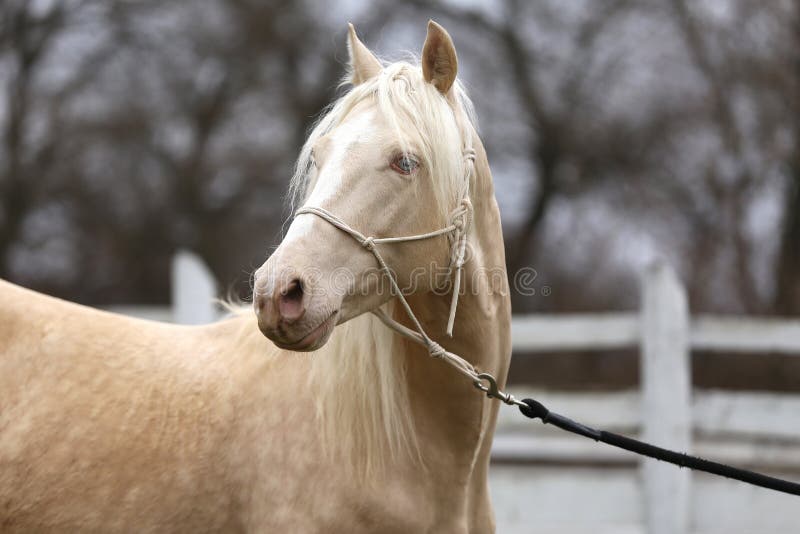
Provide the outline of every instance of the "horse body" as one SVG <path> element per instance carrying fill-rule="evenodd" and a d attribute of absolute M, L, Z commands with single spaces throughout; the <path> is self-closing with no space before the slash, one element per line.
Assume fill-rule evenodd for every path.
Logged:
<path fill-rule="evenodd" d="M 303 387 L 309 364 L 306 358 L 277 349 L 259 334 L 253 317 L 241 316 L 205 327 L 182 327 L 132 319 L 68 303 L 0 282 L 0 501 L 0 530 L 7 532 L 79 531 L 128 532 L 271 532 L 354 532 L 467 531 L 467 509 L 479 506 L 485 484 L 485 465 L 472 466 L 474 452 L 443 457 L 440 451 L 463 446 L 449 430 L 482 399 L 471 391 L 467 406 L 446 405 L 453 413 L 433 413 L 425 397 L 414 408 L 427 413 L 419 419 L 422 455 L 428 458 L 424 469 L 413 463 L 393 466 L 392 473 L 365 487 L 328 461 L 315 436 L 313 391 Z M 413 355 L 423 390 L 453 379 L 448 368 L 432 369 L 425 353 Z M 481 420 L 470 420 L 476 440 L 480 438 Z"/>
<path fill-rule="evenodd" d="M 387 308 L 390 296 L 354 292 L 355 298 L 322 291 L 291 296 L 277 288 L 282 281 L 260 270 L 256 277 L 255 313 L 241 313 L 213 325 L 186 328 L 129 318 L 53 299 L 0 281 L 0 529 L 4 532 L 428 532 L 483 533 L 495 530 L 487 483 L 490 448 L 498 406 L 442 361 L 431 358 L 425 349 L 392 334 L 368 310 L 381 306 L 408 325 L 401 311 Z M 510 352 L 510 311 L 499 216 L 485 152 L 469 120 L 458 126 L 476 155 L 470 189 L 474 213 L 469 238 L 471 257 L 462 276 L 471 283 L 460 300 L 454 337 L 441 342 L 477 367 L 494 373 L 501 387 L 505 382 Z M 442 69 L 421 76 L 403 65 L 389 72 L 393 79 L 376 82 L 377 61 L 350 31 L 352 79 L 366 93 L 370 83 L 399 83 L 414 99 L 434 86 L 428 105 L 463 113 L 449 88 L 455 76 L 455 53 L 444 30 L 433 24 L 425 48 L 450 58 L 430 57 L 430 65 L 452 65 L 449 82 L 436 77 Z M 320 170 L 316 180 L 331 188 L 324 159 L 366 163 L 387 149 L 355 154 L 362 147 L 394 143 L 390 129 L 378 127 L 380 115 L 366 96 L 338 119 L 370 122 L 370 127 L 331 129 L 314 141 Z M 353 269 L 370 267 L 373 258 L 320 221 L 296 223 L 269 262 L 297 273 L 301 262 L 324 255 L 331 265 L 350 260 Z M 396 194 L 369 183 L 358 223 L 400 225 L 400 232 L 413 233 L 439 224 L 434 205 L 414 217 L 403 216 L 422 196 L 411 187 L 427 187 L 421 176 Z M 445 330 L 451 296 L 424 287 L 407 298 L 425 330 L 438 335 Z M 441 253 L 446 237 L 426 245 L 407 244 L 385 254 L 401 278 L 413 277 L 412 268 Z M 339 211 L 348 204 L 334 205 L 310 184 L 311 197 Z M 278 344 L 316 352 L 307 355 L 276 347 L 262 332 Z"/>
<path fill-rule="evenodd" d="M 134 320 L 51 299 L 4 283 L 0 287 L 0 314 L 4 330 L 0 336 L 0 526 L 0 530 L 27 532 L 44 530 L 83 531 L 138 529 L 145 531 L 163 530 L 180 523 L 185 529 L 227 528 L 232 517 L 233 497 L 225 494 L 226 478 L 231 475 L 223 460 L 236 404 L 228 367 L 203 342 L 208 336 L 204 329 L 184 328 Z"/>

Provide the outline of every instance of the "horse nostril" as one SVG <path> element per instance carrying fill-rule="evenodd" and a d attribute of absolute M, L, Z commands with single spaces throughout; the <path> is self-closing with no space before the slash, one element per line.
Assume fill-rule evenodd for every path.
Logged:
<path fill-rule="evenodd" d="M 293 279 L 280 294 L 278 301 L 278 309 L 281 317 L 285 320 L 290 322 L 299 319 L 303 314 L 305 309 L 303 301 L 304 293 L 302 282 L 298 279 Z"/>

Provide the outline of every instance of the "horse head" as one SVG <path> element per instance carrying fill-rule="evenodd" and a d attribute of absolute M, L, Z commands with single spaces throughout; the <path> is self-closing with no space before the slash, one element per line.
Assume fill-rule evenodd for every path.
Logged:
<path fill-rule="evenodd" d="M 301 151 L 292 183 L 296 210 L 283 242 L 255 274 L 253 301 L 260 330 L 279 347 L 299 351 L 315 350 L 325 344 L 335 326 L 387 303 L 399 287 L 406 294 L 436 290 L 452 271 L 455 234 L 466 225 L 464 205 L 468 200 L 470 161 L 463 156 L 471 150 L 472 132 L 466 97 L 456 79 L 457 59 L 452 41 L 444 29 L 431 20 L 419 67 L 402 61 L 384 66 L 358 38 L 351 24 L 349 35 L 349 81 L 353 87 L 318 122 Z M 422 236 L 434 233 L 429 238 L 386 242 L 392 236 Z M 370 251 L 379 246 L 381 261 Z M 397 284 L 387 284 L 387 277 L 393 277 Z"/>

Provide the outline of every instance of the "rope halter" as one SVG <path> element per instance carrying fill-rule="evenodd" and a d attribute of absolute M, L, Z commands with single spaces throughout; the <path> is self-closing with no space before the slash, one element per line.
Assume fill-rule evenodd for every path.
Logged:
<path fill-rule="evenodd" d="M 471 148 L 466 148 L 463 153 L 466 165 L 465 177 L 462 187 L 459 204 L 450 215 L 450 224 L 443 228 L 422 234 L 398 237 L 377 238 L 372 236 L 366 236 L 352 227 L 337 216 L 321 207 L 303 206 L 296 211 L 295 215 L 311 214 L 321 218 L 352 237 L 362 246 L 373 254 L 381 269 L 387 276 L 394 292 L 399 299 L 407 315 L 412 322 L 414 329 L 409 328 L 390 317 L 382 309 L 376 309 L 371 312 L 388 327 L 403 336 L 425 347 L 431 357 L 443 360 L 470 379 L 475 387 L 491 398 L 496 398 L 508 404 L 523 404 L 512 396 L 499 390 L 496 381 L 492 375 L 485 373 L 478 373 L 473 365 L 458 355 L 448 351 L 428 336 L 403 294 L 393 273 L 385 261 L 376 245 L 423 240 L 447 234 L 450 245 L 450 273 L 453 280 L 451 303 L 446 332 L 451 338 L 460 291 L 463 266 L 466 261 L 466 248 L 473 211 L 473 207 L 469 198 L 469 187 L 476 157 L 475 151 Z"/>
<path fill-rule="evenodd" d="M 461 357 L 447 351 L 429 337 L 416 317 L 401 290 L 393 273 L 385 261 L 376 245 L 424 240 L 447 234 L 450 246 L 450 275 L 452 279 L 452 294 L 446 332 L 451 338 L 454 324 L 466 256 L 468 233 L 472 218 L 473 207 L 469 197 L 469 185 L 474 168 L 475 152 L 471 147 L 463 151 L 466 170 L 458 205 L 450 214 L 448 226 L 426 233 L 408 236 L 379 238 L 365 235 L 352 227 L 336 215 L 321 207 L 303 206 L 297 210 L 295 216 L 310 214 L 321 218 L 352 237 L 363 247 L 374 255 L 381 269 L 387 276 L 394 292 L 398 297 L 413 325 L 415 330 L 410 329 L 391 318 L 379 309 L 372 312 L 387 326 L 404 336 L 426 347 L 431 357 L 445 360 L 475 381 L 480 380 L 473 366 Z"/>

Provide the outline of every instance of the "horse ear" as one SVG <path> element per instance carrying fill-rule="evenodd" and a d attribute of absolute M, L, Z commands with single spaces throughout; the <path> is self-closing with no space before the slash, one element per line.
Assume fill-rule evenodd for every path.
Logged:
<path fill-rule="evenodd" d="M 354 85 L 358 85 L 371 78 L 378 75 L 381 71 L 382 67 L 379 61 L 359 39 L 356 34 L 355 29 L 352 23 L 348 23 L 349 30 L 348 39 L 348 44 L 350 75 L 350 82 Z"/>
<path fill-rule="evenodd" d="M 428 21 L 427 34 L 422 53 L 422 69 L 425 80 L 434 85 L 442 94 L 446 94 L 454 83 L 457 72 L 457 57 L 454 45 L 450 36 L 445 29 L 432 20 Z"/>

